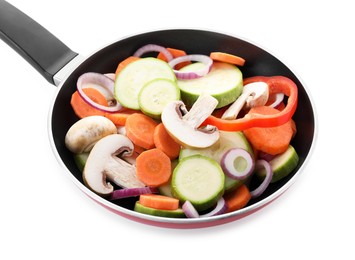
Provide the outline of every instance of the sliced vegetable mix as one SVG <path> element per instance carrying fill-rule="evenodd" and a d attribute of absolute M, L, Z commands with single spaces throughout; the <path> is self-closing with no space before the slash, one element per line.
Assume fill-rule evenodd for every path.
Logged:
<path fill-rule="evenodd" d="M 254 77 L 244 80 L 244 85 L 254 82 L 264 82 L 269 85 L 269 90 L 270 94 L 277 93 L 282 93 L 288 96 L 286 107 L 278 113 L 271 115 L 263 115 L 257 114 L 253 116 L 249 116 L 232 120 L 227 120 L 211 116 L 207 119 L 205 123 L 213 125 L 217 127 L 221 130 L 232 131 L 242 131 L 254 127 L 273 127 L 282 125 L 290 121 L 292 117 L 296 110 L 297 106 L 298 93 L 297 86 L 294 82 L 287 78 L 282 76 L 274 76 L 272 77 Z"/>
<path fill-rule="evenodd" d="M 240 68 L 248 61 L 237 55 L 214 50 L 206 54 L 188 54 L 182 49 L 149 44 L 138 49 L 128 57 L 118 61 L 114 72 L 109 74 L 87 72 L 78 78 L 77 91 L 72 95 L 71 106 L 79 119 L 66 134 L 66 146 L 73 153 L 74 159 L 83 175 L 84 184 L 94 192 L 114 202 L 128 198 L 135 198 L 134 210 L 141 213 L 170 218 L 206 218 L 239 210 L 247 206 L 254 199 L 262 195 L 271 183 L 279 181 L 291 173 L 298 166 L 299 158 L 291 142 L 298 130 L 292 118 L 297 108 L 298 86 L 291 80 L 283 76 L 256 76 L 244 79 Z"/>

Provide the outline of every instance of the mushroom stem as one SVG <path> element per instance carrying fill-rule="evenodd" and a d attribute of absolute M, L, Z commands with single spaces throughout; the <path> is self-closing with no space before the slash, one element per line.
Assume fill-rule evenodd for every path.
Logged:
<path fill-rule="evenodd" d="M 257 106 L 261 106 L 265 105 L 268 99 L 269 95 L 269 90 L 268 85 L 264 82 L 254 82 L 244 86 L 242 94 L 238 97 L 236 101 L 225 111 L 221 118 L 224 119 L 236 119 L 239 113 L 243 107 L 249 108 Z"/>
<path fill-rule="evenodd" d="M 218 100 L 211 96 L 206 94 L 203 94 L 199 96 L 199 97 L 195 102 L 191 108 L 187 113 L 183 115 L 183 120 L 188 124 L 195 129 L 197 129 L 212 113 L 217 106 L 218 104 Z"/>
<path fill-rule="evenodd" d="M 131 177 L 136 176 L 136 167 L 133 165 L 115 156 L 109 158 L 106 162 L 105 169 L 106 178 L 121 187 L 129 188 L 138 187 L 144 186 L 144 185 L 136 181 L 131 181 L 137 178 L 133 178 Z"/>
<path fill-rule="evenodd" d="M 233 120 L 231 119 L 236 119 L 239 113 L 242 109 L 247 99 L 250 95 L 251 93 L 248 92 L 248 93 L 243 92 L 238 98 L 223 114 L 221 118 L 224 119 L 228 119 Z"/>

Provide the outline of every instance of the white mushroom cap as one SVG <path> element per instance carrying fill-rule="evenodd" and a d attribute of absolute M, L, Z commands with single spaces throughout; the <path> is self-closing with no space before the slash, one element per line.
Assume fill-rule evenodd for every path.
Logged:
<path fill-rule="evenodd" d="M 91 150 L 83 171 L 83 178 L 86 185 L 92 190 L 98 194 L 103 195 L 107 195 L 112 193 L 114 188 L 107 180 L 114 182 L 115 184 L 124 188 L 129 188 L 144 187 L 145 185 L 137 179 L 135 166 L 128 163 L 117 156 L 118 155 L 128 155 L 132 154 L 134 146 L 132 142 L 126 136 L 118 134 L 112 134 L 100 139 Z"/>
<path fill-rule="evenodd" d="M 66 146 L 70 151 L 74 153 L 78 153 L 89 152 L 97 141 L 104 137 L 108 135 L 117 133 L 117 128 L 112 121 L 102 116 L 90 116 L 81 119 L 71 126 L 67 133 L 65 137 L 65 142 Z"/>

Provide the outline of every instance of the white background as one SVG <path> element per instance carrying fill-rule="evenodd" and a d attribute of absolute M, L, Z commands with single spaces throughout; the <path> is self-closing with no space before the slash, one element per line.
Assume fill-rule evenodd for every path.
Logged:
<path fill-rule="evenodd" d="M 45 81 L 33 68 L 8 46 L 0 41 L 0 113 L 1 119 L 0 136 L 1 166 L 0 179 L 0 259 L 119 259 L 125 257 L 151 259 L 179 259 L 184 258 L 213 259 L 217 257 L 236 259 L 305 259 L 326 257 L 330 259 L 354 259 L 355 205 L 353 192 L 355 180 L 353 148 L 355 144 L 353 123 L 355 86 L 354 77 L 355 44 L 353 27 L 355 20 L 349 1 L 307 1 L 307 3 L 278 1 L 208 1 L 90 1 L 89 5 L 79 1 L 12 0 L 11 2 L 44 26 L 75 51 L 86 56 L 107 44 L 124 37 L 144 31 L 168 28 L 195 28 L 215 30 L 248 39 L 264 47 L 291 67 L 306 85 L 315 104 L 318 121 L 318 139 L 310 161 L 293 186 L 282 196 L 269 206 L 246 218 L 222 226 L 193 230 L 176 230 L 153 227 L 130 221 L 106 210 L 89 199 L 72 183 L 56 160 L 49 143 L 47 126 L 48 112 L 57 89 Z"/>

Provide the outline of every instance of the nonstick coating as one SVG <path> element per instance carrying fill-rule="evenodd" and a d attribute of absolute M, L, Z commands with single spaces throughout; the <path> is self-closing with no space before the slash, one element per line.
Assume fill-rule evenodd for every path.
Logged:
<path fill-rule="evenodd" d="M 176 48 L 185 50 L 189 54 L 208 54 L 213 51 L 221 51 L 237 55 L 243 57 L 246 61 L 244 66 L 240 67 L 244 78 L 257 75 L 268 76 L 280 75 L 288 77 L 297 84 L 299 92 L 298 108 L 293 118 L 297 126 L 297 134 L 292 143 L 300 157 L 300 161 L 296 169 L 288 176 L 280 181 L 270 185 L 264 194 L 255 200 L 251 200 L 248 206 L 252 205 L 265 199 L 272 194 L 281 190 L 288 186 L 292 179 L 299 171 L 308 156 L 314 142 L 315 128 L 315 123 L 314 112 L 311 101 L 303 85 L 293 72 L 279 60 L 269 53 L 259 47 L 244 40 L 231 36 L 215 32 L 199 30 L 185 30 L 178 29 L 176 30 L 166 30 L 149 32 L 125 38 L 105 47 L 86 59 L 61 85 L 53 105 L 52 112 L 50 120 L 52 135 L 56 151 L 67 168 L 76 179 L 82 183 L 82 176 L 76 165 L 72 154 L 65 148 L 64 139 L 66 133 L 72 124 L 76 122 L 78 118 L 74 113 L 70 105 L 71 96 L 76 89 L 76 82 L 78 77 L 85 72 L 94 72 L 105 73 L 114 72 L 119 62 L 134 53 L 136 49 L 146 44 L 152 43 L 168 47 Z M 115 202 L 116 204 L 125 208 L 132 209 L 134 205 L 134 199 L 123 199 Z"/>

